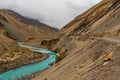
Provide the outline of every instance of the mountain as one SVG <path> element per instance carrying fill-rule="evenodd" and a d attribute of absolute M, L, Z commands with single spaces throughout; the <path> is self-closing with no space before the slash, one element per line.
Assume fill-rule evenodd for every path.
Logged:
<path fill-rule="evenodd" d="M 16 18 L 20 21 L 29 25 L 40 26 L 48 27 L 54 30 L 58 31 L 58 29 L 47 25 L 43 23 L 42 23 L 38 20 L 34 19 L 24 16 L 23 16 L 20 14 L 12 10 L 7 9 L 3 9 L 3 10 L 11 15 Z"/>
<path fill-rule="evenodd" d="M 48 69 L 32 78 L 32 80 L 120 80 L 120 55 L 119 57 L 120 47 L 119 45 L 120 41 L 120 0 L 102 0 L 101 2 L 94 6 L 90 9 L 84 13 L 78 16 L 64 27 L 61 29 L 51 41 L 55 39 L 59 39 L 58 40 L 53 48 L 53 50 L 54 50 L 62 55 L 63 54 L 64 54 L 63 59 L 60 61 L 59 61 Z M 48 42 L 49 43 L 50 39 Z"/>
<path fill-rule="evenodd" d="M 46 36 L 46 37 L 54 34 L 54 32 L 55 34 L 57 30 L 49 26 L 39 22 L 36 20 L 24 17 L 17 13 L 13 11 L 9 10 L 0 10 L 1 21 L 0 22 L 3 26 L 3 27 L 6 31 L 9 36 L 10 37 L 15 40 L 20 41 L 26 41 L 40 37 L 41 37 L 41 38 Z"/>
<path fill-rule="evenodd" d="M 17 67 L 23 66 L 23 65 L 32 63 L 40 61 L 47 58 L 49 56 L 45 54 L 34 54 L 29 50 L 28 49 L 19 47 L 18 44 L 19 41 L 26 42 L 26 43 L 32 40 L 32 41 L 36 42 L 37 45 L 39 45 L 40 40 L 45 39 L 43 38 L 47 39 L 50 35 L 54 35 L 58 30 L 53 28 L 49 26 L 39 22 L 36 20 L 28 18 L 22 16 L 18 16 L 19 14 L 14 12 L 10 10 L 0 10 L 0 66 L 0 72 L 2 72 L 6 71 L 10 69 L 13 69 Z M 30 21 L 32 21 L 31 25 L 30 22 Z M 31 42 L 32 43 L 28 45 L 30 45 L 33 43 Z M 35 40 L 37 39 L 38 41 Z"/>

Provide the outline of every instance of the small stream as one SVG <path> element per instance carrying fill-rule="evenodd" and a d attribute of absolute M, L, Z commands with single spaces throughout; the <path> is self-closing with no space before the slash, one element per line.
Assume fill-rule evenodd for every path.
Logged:
<path fill-rule="evenodd" d="M 36 73 L 44 70 L 48 68 L 49 68 L 49 64 L 55 62 L 55 59 L 56 55 L 55 54 L 57 53 L 44 49 L 31 46 L 27 46 L 22 44 L 18 44 L 22 47 L 24 47 L 29 49 L 34 52 L 40 52 L 41 54 L 41 52 L 49 55 L 50 56 L 46 59 L 40 62 L 35 63 L 27 65 L 14 69 L 10 70 L 6 72 L 0 73 L 0 80 L 26 80 L 32 75 Z"/>

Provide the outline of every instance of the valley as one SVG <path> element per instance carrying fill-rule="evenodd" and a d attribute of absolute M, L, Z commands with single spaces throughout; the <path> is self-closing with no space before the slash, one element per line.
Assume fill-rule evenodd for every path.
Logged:
<path fill-rule="evenodd" d="M 9 69 L 6 68 L 6 64 L 14 65 L 16 64 L 19 66 L 16 66 L 16 67 L 35 62 L 42 63 L 43 61 L 43 64 L 38 65 L 32 70 L 36 69 L 38 70 L 37 74 L 30 77 L 30 80 L 120 80 L 120 46 L 120 1 L 118 0 L 103 0 L 82 14 L 78 16 L 60 30 L 51 27 L 47 25 L 42 25 L 37 23 L 37 25 L 33 24 L 30 23 L 35 21 L 33 21 L 25 22 L 29 20 L 23 18 L 22 19 L 20 15 L 15 15 L 18 13 L 12 13 L 8 11 L 10 10 L 4 10 L 0 11 L 0 57 L 0 63 L 2 67 L 0 71 L 2 72 Z M 24 42 L 25 44 L 20 47 L 17 43 L 19 42 Z M 28 64 L 29 68 L 28 67 L 29 72 L 31 68 Z M 32 46 L 32 49 L 27 48 Z M 32 67 L 36 65 L 32 64 Z M 21 62 L 21 64 L 16 62 Z M 42 67 L 45 64 L 47 67 L 46 66 Z M 38 52 L 39 53 L 34 53 L 34 52 Z M 27 70 L 26 68 L 23 69 Z M 48 52 L 51 51 L 53 52 Z M 43 68 L 42 70 L 41 67 Z"/>
<path fill-rule="evenodd" d="M 24 47 L 20 47 L 18 44 L 18 42 L 23 42 L 23 41 L 28 45 L 32 46 L 32 45 L 36 46 L 40 46 L 40 44 L 39 44 L 41 39 L 45 39 L 51 35 L 55 33 L 56 33 L 57 29 L 55 29 L 37 21 L 36 20 L 27 18 L 14 12 L 10 10 L 0 10 L 0 66 L 0 80 L 4 80 L 8 79 L 13 80 L 20 77 L 25 76 L 29 74 L 33 74 L 40 70 L 38 66 L 38 68 L 36 72 L 36 70 L 31 72 L 27 72 L 26 74 L 22 74 L 24 73 L 23 71 L 30 69 L 31 71 L 31 68 L 25 69 L 26 70 L 21 69 L 20 71 L 22 72 L 19 72 L 19 69 L 18 70 L 18 72 L 14 70 L 14 69 L 21 68 L 21 67 L 26 65 L 27 66 L 28 64 L 37 63 L 47 59 L 49 56 L 48 54 L 44 54 L 41 52 L 34 52 Z M 30 42 L 29 41 L 33 40 L 38 39 L 38 42 L 30 44 Z M 48 68 L 48 62 L 47 62 L 45 67 L 42 68 L 42 70 Z M 24 22 L 23 19 L 27 20 L 25 21 L 30 20 L 27 22 Z M 31 25 L 29 21 L 33 22 Z M 8 76 L 5 79 L 5 77 L 7 74 Z M 37 45 L 34 44 L 38 43 L 37 44 Z M 28 42 L 29 44 L 27 44 Z M 13 73 L 12 71 L 13 70 Z M 16 72 L 18 73 L 15 73 Z"/>

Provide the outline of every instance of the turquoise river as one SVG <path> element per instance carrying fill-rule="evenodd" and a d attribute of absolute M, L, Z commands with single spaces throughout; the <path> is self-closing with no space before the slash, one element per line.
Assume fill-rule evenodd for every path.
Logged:
<path fill-rule="evenodd" d="M 55 62 L 55 60 L 56 54 L 55 56 L 56 53 L 49 50 L 44 49 L 31 46 L 27 46 L 20 43 L 19 44 L 18 42 L 19 46 L 27 48 L 34 52 L 38 52 L 47 54 L 50 56 L 48 58 L 40 62 L 35 63 L 27 65 L 17 68 L 10 70 L 6 72 L 0 73 L 0 80 L 27 80 L 28 78 L 29 77 L 34 74 L 38 72 L 42 71 L 48 68 L 49 68 L 49 64 Z"/>

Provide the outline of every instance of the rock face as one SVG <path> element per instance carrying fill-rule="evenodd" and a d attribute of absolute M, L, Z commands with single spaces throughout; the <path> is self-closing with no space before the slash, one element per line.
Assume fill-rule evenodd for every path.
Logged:
<path fill-rule="evenodd" d="M 77 17 L 71 22 L 69 23 L 58 32 L 59 41 L 56 44 L 53 49 L 58 49 L 60 54 L 62 52 L 62 48 L 66 49 L 67 50 L 65 53 L 67 56 L 61 61 L 55 65 L 54 65 L 34 78 L 32 79 L 35 80 L 45 80 L 43 79 L 52 80 L 120 80 L 120 58 L 119 54 L 120 50 L 120 46 L 118 45 L 120 41 L 119 42 L 120 36 L 120 0 L 102 0 L 102 1 L 84 13 Z M 104 63 L 105 57 L 106 55 L 106 59 L 111 59 L 106 63 Z M 116 39 L 117 37 L 117 41 Z"/>

